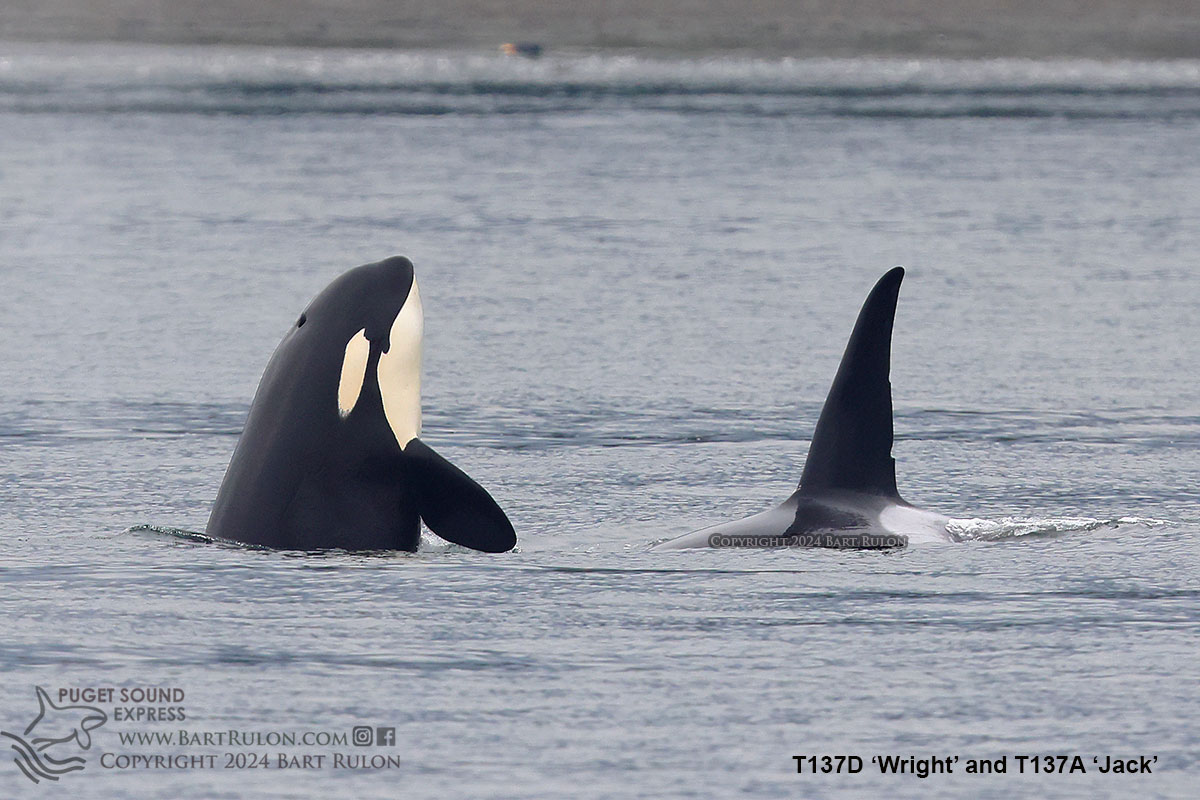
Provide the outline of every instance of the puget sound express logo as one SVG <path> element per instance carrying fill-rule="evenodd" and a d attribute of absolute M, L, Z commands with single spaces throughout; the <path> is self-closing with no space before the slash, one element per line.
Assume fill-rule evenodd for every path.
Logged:
<path fill-rule="evenodd" d="M 34 691 L 38 707 L 27 725 L 7 725 L 0 732 L 0 743 L 8 746 L 17 769 L 33 783 L 56 782 L 65 775 L 83 770 L 91 760 L 103 770 L 130 771 L 170 770 L 174 771 L 263 769 L 282 770 L 390 770 L 402 768 L 402 757 L 396 753 L 396 727 L 362 724 L 332 729 L 206 730 L 172 724 L 189 722 L 184 689 L 175 687 L 79 687 L 47 689 L 38 685 Z M 108 724 L 101 736 L 107 746 L 97 747 L 94 732 Z M 23 722 L 30 717 L 21 713 L 17 718 Z"/>
<path fill-rule="evenodd" d="M 14 761 L 23 774 L 36 784 L 43 780 L 56 781 L 65 774 L 83 769 L 87 761 L 79 753 L 90 749 L 92 742 L 91 732 L 108 722 L 108 714 L 96 706 L 69 703 L 56 704 L 40 685 L 35 691 L 39 706 L 36 716 L 20 734 L 3 730 L 0 735 L 11 742 L 11 749 L 15 752 Z"/>

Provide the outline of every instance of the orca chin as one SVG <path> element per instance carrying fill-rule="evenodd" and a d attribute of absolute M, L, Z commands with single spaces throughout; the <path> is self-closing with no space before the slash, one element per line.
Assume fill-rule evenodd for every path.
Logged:
<path fill-rule="evenodd" d="M 947 528 L 949 517 L 916 508 L 902 499 L 898 492 L 892 455 L 893 427 L 891 388 L 889 379 L 891 338 L 896 306 L 904 269 L 896 266 L 875 284 L 863 305 L 816 426 L 797 490 L 782 505 L 748 518 L 705 528 L 656 545 L 656 550 L 707 547 L 810 547 L 884 549 L 920 543 L 957 541 Z"/>
<path fill-rule="evenodd" d="M 477 550 L 502 553 L 515 547 L 516 535 L 505 513 L 487 491 L 421 440 L 420 374 L 423 314 L 412 264 L 407 258 L 395 257 L 353 269 L 338 277 L 309 304 L 274 352 L 265 370 L 211 512 L 206 532 L 209 537 L 255 545 L 296 550 L 417 550 L 421 520 L 440 538 Z"/>

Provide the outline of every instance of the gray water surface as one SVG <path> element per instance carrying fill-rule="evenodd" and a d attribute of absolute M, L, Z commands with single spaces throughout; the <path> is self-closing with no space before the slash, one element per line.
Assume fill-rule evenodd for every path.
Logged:
<path fill-rule="evenodd" d="M 764 61 L 657 61 L 610 56 L 552 57 L 533 62 L 466 54 L 0 45 L 0 567 L 2 730 L 21 732 L 38 711 L 34 687 L 182 687 L 185 722 L 110 720 L 93 732 L 85 770 L 35 786 L 0 754 L 4 796 L 143 797 L 1191 797 L 1200 769 L 1197 741 L 1200 456 L 1200 67 L 1196 63 Z M 208 545 L 155 530 L 201 531 L 266 358 L 308 300 L 343 269 L 400 252 L 416 262 L 426 314 L 423 438 L 493 491 L 518 528 L 518 551 L 485 557 L 427 538 L 418 554 L 311 556 Z M 891 551 L 648 552 L 651 543 L 770 507 L 795 488 L 814 424 L 860 304 L 875 279 L 895 263 L 908 269 L 897 316 L 892 368 L 899 488 L 910 502 L 953 516 L 968 542 Z M 224 753 L 231 748 L 123 744 L 130 731 L 349 731 L 356 725 L 395 727 L 396 746 L 268 747 L 269 768 L 125 769 L 102 767 L 102 755 Z M 392 754 L 399 768 L 279 770 L 277 753 Z M 953 775 L 880 775 L 871 755 L 961 756 Z M 796 775 L 793 755 L 860 755 L 868 764 L 857 775 Z M 1016 774 L 1015 755 L 1082 755 L 1087 774 Z M 1152 775 L 1098 775 L 1091 757 L 1157 755 Z M 1005 756 L 1006 775 L 963 775 L 965 759 Z"/>

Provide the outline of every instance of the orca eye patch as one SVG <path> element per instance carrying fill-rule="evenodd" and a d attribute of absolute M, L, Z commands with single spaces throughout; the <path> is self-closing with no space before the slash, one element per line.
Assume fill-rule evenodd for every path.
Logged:
<path fill-rule="evenodd" d="M 364 328 L 355 334 L 347 343 L 338 387 L 337 400 L 339 415 L 344 418 L 350 414 L 358 400 L 366 374 L 367 363 L 370 355 L 370 342 L 366 337 Z"/>

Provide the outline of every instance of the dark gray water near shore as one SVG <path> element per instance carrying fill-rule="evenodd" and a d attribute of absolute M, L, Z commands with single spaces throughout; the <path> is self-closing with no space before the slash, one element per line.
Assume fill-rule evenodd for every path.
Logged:
<path fill-rule="evenodd" d="M 159 686 L 185 689 L 186 722 L 109 722 L 94 732 L 86 770 L 35 790 L 85 797 L 373 797 L 1189 796 L 1197 778 L 1200 475 L 1200 64 L 654 61 L 608 57 L 522 61 L 467 55 L 19 45 L 0 47 L 0 568 L 2 729 L 23 728 L 38 710 L 33 687 Z M 425 438 L 491 489 L 517 525 L 519 551 L 487 557 L 428 540 L 418 554 L 301 556 L 207 545 L 135 526 L 201 531 L 263 365 L 306 301 L 343 269 L 399 252 L 415 261 L 426 311 Z M 892 350 L 899 486 L 907 500 L 954 517 L 966 543 L 884 552 L 785 551 L 648 553 L 650 543 L 767 508 L 790 493 L 859 303 L 880 273 L 906 266 Z M 395 770 L 279 770 L 272 746 L 270 769 L 125 770 L 100 766 L 101 753 L 223 753 L 226 749 L 123 745 L 120 731 L 349 731 L 358 724 L 396 727 Z M 860 775 L 796 776 L 794 754 L 1010 756 L 1008 775 L 884 776 L 870 763 Z M 1014 774 L 1013 755 L 1084 755 L 1087 775 Z M 1153 775 L 1099 775 L 1090 757 L 1158 755 Z M 5 756 L 0 762 L 5 797 L 35 791 Z"/>

